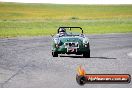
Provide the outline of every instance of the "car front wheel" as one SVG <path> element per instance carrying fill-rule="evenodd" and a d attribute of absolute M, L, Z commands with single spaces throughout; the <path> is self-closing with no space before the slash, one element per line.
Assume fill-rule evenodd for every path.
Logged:
<path fill-rule="evenodd" d="M 89 52 L 85 52 L 83 53 L 83 57 L 88 58 L 90 58 L 90 49 Z"/>
<path fill-rule="evenodd" d="M 52 56 L 54 57 L 58 57 L 58 53 L 56 52 L 52 52 Z"/>

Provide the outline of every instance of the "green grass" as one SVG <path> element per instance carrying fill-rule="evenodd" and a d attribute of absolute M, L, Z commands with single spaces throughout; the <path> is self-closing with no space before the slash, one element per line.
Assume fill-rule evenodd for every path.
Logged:
<path fill-rule="evenodd" d="M 47 35 L 56 33 L 57 28 L 60 26 L 79 26 L 83 28 L 85 33 L 92 34 L 112 33 L 125 33 L 132 32 L 132 5 L 69 5 L 49 4 L 32 4 L 14 3 L 0 3 L 0 37 L 7 37 L 26 36 L 30 36 Z"/>

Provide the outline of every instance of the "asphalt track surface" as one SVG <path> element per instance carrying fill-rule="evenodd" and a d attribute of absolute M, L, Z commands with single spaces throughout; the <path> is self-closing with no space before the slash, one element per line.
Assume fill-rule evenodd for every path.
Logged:
<path fill-rule="evenodd" d="M 87 84 L 83 86 L 78 85 L 75 78 L 76 76 L 76 71 L 78 66 L 81 65 L 85 68 L 86 72 L 90 74 L 111 74 L 109 73 L 116 74 L 123 74 L 123 73 L 132 75 L 132 43 L 132 33 L 127 33 L 129 34 L 114 34 L 92 35 L 87 35 L 90 39 L 91 54 L 91 58 L 84 58 L 81 56 L 69 55 L 71 56 L 65 55 L 59 55 L 59 57 L 52 58 L 51 53 L 51 41 L 52 37 L 48 36 L 44 37 L 22 37 L 16 38 L 0 39 L 0 88 L 132 88 L 132 82 L 128 84 Z"/>

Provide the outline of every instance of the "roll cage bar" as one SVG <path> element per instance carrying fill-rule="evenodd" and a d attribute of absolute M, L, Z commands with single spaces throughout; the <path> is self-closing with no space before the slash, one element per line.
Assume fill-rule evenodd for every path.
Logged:
<path fill-rule="evenodd" d="M 59 29 L 62 28 L 70 28 L 71 31 L 71 28 L 79 28 L 82 32 L 83 35 L 83 29 L 80 27 L 59 27 L 57 32 L 59 33 Z"/>

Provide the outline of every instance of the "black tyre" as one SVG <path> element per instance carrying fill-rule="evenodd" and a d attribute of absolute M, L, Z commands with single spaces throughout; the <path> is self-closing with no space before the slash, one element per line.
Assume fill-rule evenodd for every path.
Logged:
<path fill-rule="evenodd" d="M 83 53 L 83 57 L 88 58 L 90 58 L 90 49 L 89 52 L 85 52 Z"/>
<path fill-rule="evenodd" d="M 52 56 L 54 57 L 58 57 L 58 53 L 56 52 L 52 52 Z"/>
<path fill-rule="evenodd" d="M 88 52 L 84 52 L 83 55 L 83 57 L 88 58 L 90 58 L 90 44 L 88 42 L 87 49 L 88 47 Z"/>

